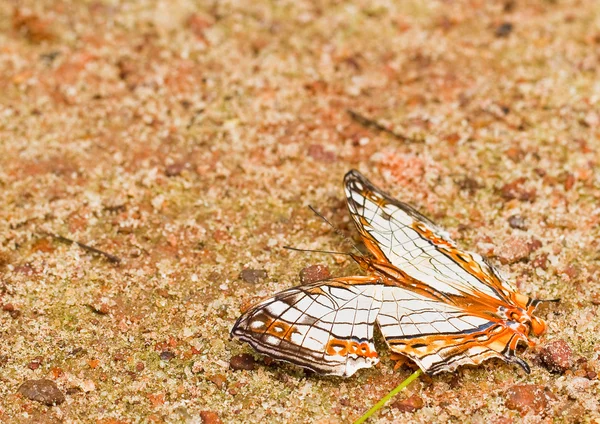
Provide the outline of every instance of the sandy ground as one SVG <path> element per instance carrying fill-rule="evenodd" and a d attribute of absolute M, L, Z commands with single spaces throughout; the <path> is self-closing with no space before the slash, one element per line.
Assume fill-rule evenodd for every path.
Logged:
<path fill-rule="evenodd" d="M 600 142 L 600 3 L 590 0 L 352 1 L 69 1 L 1 0 L 0 17 L 0 421 L 46 423 L 226 422 L 349 423 L 412 372 L 405 366 L 395 372 L 387 350 L 380 341 L 381 363 L 348 379 L 322 378 L 295 367 L 239 356 L 252 350 L 227 336 L 243 305 L 299 283 L 300 270 L 321 263 L 337 276 L 357 274 L 357 267 L 343 257 L 289 252 L 283 245 L 347 251 L 349 246 L 306 208 L 313 204 L 346 233 L 356 235 L 345 208 L 341 183 L 344 172 L 355 167 L 398 198 L 414 205 L 447 228 L 460 245 L 491 257 L 523 292 L 539 298 L 562 298 L 562 302 L 539 309 L 550 326 L 540 345 L 551 343 L 545 360 L 539 349 L 520 354 L 533 366 L 531 375 L 501 360 L 439 376 L 419 378 L 372 422 L 474 423 L 585 422 L 599 420 L 600 184 L 598 169 Z M 53 237 L 51 233 L 82 242 L 119 257 L 119 263 Z M 348 109 L 375 120 L 395 134 L 366 126 L 349 116 Z M 240 278 L 243 269 L 264 270 L 261 278 Z M 50 388 L 35 399 L 36 383 Z"/>

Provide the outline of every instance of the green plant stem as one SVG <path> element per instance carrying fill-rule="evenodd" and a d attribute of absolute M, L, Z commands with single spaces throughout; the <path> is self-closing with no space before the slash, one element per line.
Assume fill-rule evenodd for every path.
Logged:
<path fill-rule="evenodd" d="M 419 369 L 412 374 L 396 387 L 385 396 L 357 420 L 353 424 L 359 424 L 364 423 L 368 419 L 376 412 L 381 408 L 393 397 L 407 387 L 407 386 L 421 375 L 422 371 Z"/>

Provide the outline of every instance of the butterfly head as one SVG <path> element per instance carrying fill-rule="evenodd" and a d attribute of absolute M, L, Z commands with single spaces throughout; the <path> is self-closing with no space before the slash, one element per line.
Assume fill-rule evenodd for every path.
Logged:
<path fill-rule="evenodd" d="M 525 310 L 521 308 L 515 308 L 514 310 L 510 311 L 507 315 L 510 320 L 516 323 L 518 323 L 519 331 L 520 332 L 526 335 L 532 332 L 536 336 L 540 336 L 545 333 L 547 329 L 547 325 L 544 320 L 538 317 L 533 315 L 533 310 Z"/>

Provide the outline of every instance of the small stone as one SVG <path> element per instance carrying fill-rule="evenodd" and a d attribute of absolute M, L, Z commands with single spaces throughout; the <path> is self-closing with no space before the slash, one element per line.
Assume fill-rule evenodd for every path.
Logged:
<path fill-rule="evenodd" d="M 495 36 L 498 37 L 507 37 L 513 30 L 513 24 L 509 22 L 505 22 L 498 26 L 495 30 Z"/>
<path fill-rule="evenodd" d="M 569 191 L 572 188 L 576 181 L 575 176 L 571 173 L 567 172 L 564 179 L 564 187 L 565 191 Z"/>
<path fill-rule="evenodd" d="M 394 402 L 391 406 L 397 409 L 401 412 L 413 412 L 422 408 L 423 408 L 424 404 L 423 400 L 418 394 L 413 394 L 413 395 L 403 400 L 398 401 Z"/>
<path fill-rule="evenodd" d="M 573 363 L 573 353 L 571 348 L 566 341 L 559 339 L 560 340 L 552 341 L 541 348 L 538 356 L 545 368 L 552 372 L 563 373 L 572 367 Z"/>
<path fill-rule="evenodd" d="M 6 312 L 8 312 L 11 317 L 11 318 L 16 319 L 21 315 L 21 311 L 16 308 L 13 304 L 9 303 L 2 305 L 2 310 Z"/>
<path fill-rule="evenodd" d="M 509 226 L 514 229 L 527 230 L 527 225 L 525 220 L 523 216 L 516 214 L 518 215 L 513 215 L 510 217 L 508 219 Z"/>
<path fill-rule="evenodd" d="M 175 356 L 175 354 L 173 352 L 169 351 L 164 351 L 160 353 L 160 359 L 164 361 L 168 361 L 174 358 Z"/>
<path fill-rule="evenodd" d="M 187 163 L 176 163 L 170 165 L 165 168 L 165 175 L 168 177 L 173 177 L 180 176 L 183 171 L 186 167 Z"/>
<path fill-rule="evenodd" d="M 27 367 L 32 370 L 35 370 L 39 368 L 40 367 L 43 360 L 42 358 L 37 358 L 28 363 Z"/>
<path fill-rule="evenodd" d="M 23 265 L 18 265 L 14 268 L 14 272 L 17 273 L 23 274 L 27 276 L 31 276 L 35 274 L 36 274 L 36 272 L 33 267 L 29 264 L 25 264 Z"/>
<path fill-rule="evenodd" d="M 510 200 L 517 199 L 521 201 L 532 201 L 535 199 L 536 193 L 535 189 L 527 190 L 523 187 L 527 180 L 524 176 L 506 184 L 500 189 L 500 193 L 502 197 L 506 200 Z"/>
<path fill-rule="evenodd" d="M 218 375 L 213 375 L 208 377 L 208 379 L 220 389 L 223 389 L 225 386 L 227 381 L 226 377 L 222 374 L 216 374 Z"/>
<path fill-rule="evenodd" d="M 534 268 L 540 268 L 544 270 L 547 270 L 548 266 L 548 253 L 542 253 L 534 259 L 531 263 Z"/>
<path fill-rule="evenodd" d="M 100 315 L 106 315 L 110 313 L 111 311 L 111 306 L 109 300 L 105 298 L 98 298 L 88 305 L 92 310 L 94 312 Z"/>
<path fill-rule="evenodd" d="M 23 12 L 19 9 L 15 9 L 12 18 L 12 27 L 16 30 L 30 41 L 34 43 L 40 43 L 44 41 L 53 41 L 57 36 L 54 32 L 51 26 L 51 21 L 34 14 L 26 12 Z"/>
<path fill-rule="evenodd" d="M 200 413 L 200 417 L 202 421 L 202 424 L 221 424 L 221 421 L 216 413 L 212 411 L 201 411 Z"/>
<path fill-rule="evenodd" d="M 143 362 L 138 362 L 135 367 L 136 371 L 140 372 L 144 370 L 145 366 Z"/>
<path fill-rule="evenodd" d="M 308 149 L 308 155 L 317 161 L 330 163 L 336 161 L 336 154 L 330 151 L 326 151 L 322 145 L 318 144 L 311 144 Z"/>
<path fill-rule="evenodd" d="M 44 404 L 48 406 L 53 406 L 61 404 L 65 401 L 65 397 L 58 387 L 53 381 L 45 379 L 38 380 L 27 380 L 19 387 L 18 392 L 27 398 Z"/>
<path fill-rule="evenodd" d="M 506 242 L 499 247 L 496 253 L 502 264 L 511 264 L 527 258 L 531 252 L 531 248 L 525 239 L 518 237 L 510 237 Z"/>
<path fill-rule="evenodd" d="M 249 269 L 245 269 L 241 271 L 240 276 L 241 279 L 248 283 L 255 284 L 267 278 L 268 275 L 266 270 Z"/>
<path fill-rule="evenodd" d="M 255 360 L 253 356 L 249 354 L 242 354 L 231 357 L 229 365 L 231 369 L 236 370 L 255 370 Z"/>
<path fill-rule="evenodd" d="M 308 284 L 326 279 L 330 277 L 330 272 L 327 266 L 320 264 L 315 264 L 307 267 L 301 270 L 300 275 L 300 280 L 302 284 Z"/>
<path fill-rule="evenodd" d="M 505 394 L 506 397 L 505 404 L 508 409 L 516 410 L 523 415 L 527 414 L 529 412 L 536 414 L 543 412 L 548 405 L 548 398 L 543 386 L 530 384 L 526 385 L 515 385 L 508 389 Z"/>
<path fill-rule="evenodd" d="M 541 241 L 535 238 L 532 238 L 527 244 L 527 245 L 531 252 L 533 252 L 541 248 L 543 245 Z"/>

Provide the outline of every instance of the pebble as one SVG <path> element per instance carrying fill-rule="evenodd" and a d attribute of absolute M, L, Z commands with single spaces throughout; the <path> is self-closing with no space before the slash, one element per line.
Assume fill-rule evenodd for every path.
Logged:
<path fill-rule="evenodd" d="M 531 384 L 527 384 L 525 385 L 514 385 L 507 390 L 505 394 L 506 397 L 505 404 L 508 409 L 516 410 L 523 415 L 532 412 L 535 414 L 539 414 L 544 411 L 548 404 L 548 397 L 543 386 Z"/>
<path fill-rule="evenodd" d="M 521 201 L 531 201 L 535 200 L 536 194 L 535 189 L 527 190 L 523 186 L 527 180 L 526 178 L 522 177 L 511 182 L 506 184 L 500 189 L 500 193 L 503 198 L 507 200 L 517 199 Z"/>
<path fill-rule="evenodd" d="M 498 26 L 495 30 L 495 36 L 498 37 L 507 37 L 513 30 L 513 24 L 509 22 L 505 22 Z"/>
<path fill-rule="evenodd" d="M 256 362 L 253 356 L 249 354 L 242 354 L 231 357 L 229 367 L 234 370 L 254 370 Z"/>
<path fill-rule="evenodd" d="M 573 363 L 573 353 L 571 348 L 566 341 L 559 339 L 560 340 L 553 341 L 547 344 L 540 349 L 538 356 L 545 368 L 552 372 L 563 373 L 572 367 Z"/>
<path fill-rule="evenodd" d="M 329 163 L 336 161 L 336 156 L 334 152 L 329 151 L 325 150 L 324 146 L 317 144 L 311 144 L 308 149 L 308 155 L 317 161 Z"/>
<path fill-rule="evenodd" d="M 241 271 L 240 276 L 241 279 L 248 283 L 255 284 L 267 278 L 268 275 L 266 270 L 249 269 L 245 269 Z"/>
<path fill-rule="evenodd" d="M 424 402 L 422 398 L 417 394 L 413 394 L 413 395 L 405 399 L 394 402 L 391 406 L 397 409 L 401 412 L 413 412 L 420 409 L 424 407 Z"/>
<path fill-rule="evenodd" d="M 527 224 L 524 217 L 521 215 L 516 214 L 518 215 L 513 215 L 508 218 L 508 222 L 510 227 L 514 229 L 527 230 L 528 228 Z"/>
<path fill-rule="evenodd" d="M 511 237 L 497 249 L 496 253 L 502 264 L 511 264 L 517 262 L 526 258 L 530 255 L 532 247 L 527 242 L 524 238 L 518 237 Z"/>
<path fill-rule="evenodd" d="M 179 162 L 174 164 L 168 165 L 165 169 L 165 175 L 168 177 L 173 177 L 180 176 L 188 164 Z"/>
<path fill-rule="evenodd" d="M 320 264 L 315 264 L 307 267 L 301 270 L 300 275 L 300 280 L 302 284 L 309 284 L 318 281 L 326 279 L 330 277 L 330 273 L 329 269 L 326 265 Z"/>
<path fill-rule="evenodd" d="M 160 353 L 160 359 L 164 361 L 168 361 L 174 358 L 175 356 L 175 354 L 173 352 L 169 351 L 164 351 Z"/>
<path fill-rule="evenodd" d="M 27 398 L 44 404 L 48 406 L 53 406 L 61 404 L 65 401 L 65 397 L 58 387 L 53 381 L 46 379 L 42 379 L 38 380 L 27 380 L 19 387 L 18 392 Z"/>
<path fill-rule="evenodd" d="M 212 411 L 201 411 L 200 413 L 200 417 L 202 421 L 202 424 L 221 424 L 221 421 L 216 413 Z"/>
<path fill-rule="evenodd" d="M 212 382 L 214 384 L 221 390 L 225 387 L 227 382 L 227 378 L 222 374 L 215 374 L 217 375 L 212 375 L 208 377 L 208 380 Z"/>

